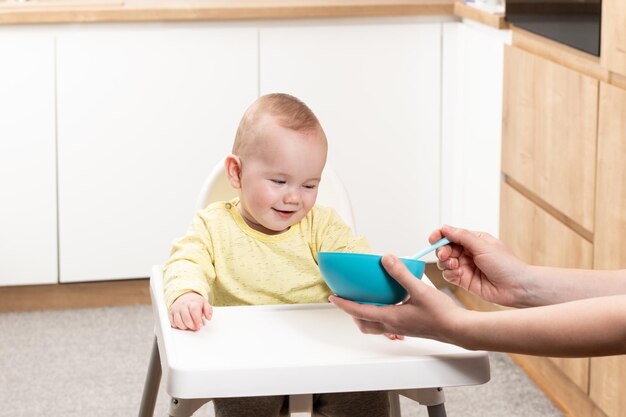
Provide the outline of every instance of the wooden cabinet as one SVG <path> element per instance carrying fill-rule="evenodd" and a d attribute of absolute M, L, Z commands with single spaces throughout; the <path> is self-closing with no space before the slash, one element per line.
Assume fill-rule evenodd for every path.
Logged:
<path fill-rule="evenodd" d="M 0 285 L 44 284 L 57 282 L 57 252 L 55 114 L 54 40 L 52 36 L 28 30 L 0 32 L 0 55 L 2 59 L 0 66 L 0 202 Z"/>
<path fill-rule="evenodd" d="M 512 44 L 505 52 L 505 81 L 503 135 L 501 237 L 525 261 L 535 264 L 577 268 L 626 269 L 626 246 L 623 241 L 626 228 L 626 90 L 606 82 L 612 78 L 596 58 L 581 55 L 548 43 L 533 51 L 529 42 L 520 42 L 528 51 L 516 46 L 515 31 Z M 568 415 L 622 417 L 626 411 L 626 356 L 580 359 L 551 359 L 555 370 L 546 381 L 540 382 L 554 399 L 562 405 Z M 542 363 L 533 358 L 528 362 L 541 368 Z M 588 67 L 585 74 L 579 72 L 581 62 Z"/>
<path fill-rule="evenodd" d="M 148 277 L 150 265 L 161 263 L 167 258 L 173 238 L 183 234 L 191 220 L 196 196 L 212 167 L 229 152 L 235 132 L 243 111 L 257 96 L 257 30 L 253 28 L 131 25 L 124 28 L 88 28 L 60 33 L 57 42 L 60 276 L 62 282 Z"/>
<path fill-rule="evenodd" d="M 521 259 L 531 264 L 575 268 L 593 268 L 594 201 L 596 176 L 596 129 L 598 117 L 598 96 L 599 84 L 597 80 L 518 48 L 507 46 L 505 53 L 503 141 L 502 148 L 502 167 L 505 178 L 502 188 L 501 237 Z M 552 358 L 553 362 L 586 394 L 589 386 L 589 359 L 574 359 Z"/>
<path fill-rule="evenodd" d="M 601 61 L 603 66 L 613 72 L 626 76 L 626 2 L 623 0 L 602 0 L 602 25 L 601 48 Z"/>
<path fill-rule="evenodd" d="M 589 236 L 593 232 L 596 153 L 597 106 L 599 81 L 515 47 L 507 47 L 505 51 L 504 102 L 502 161 L 505 174 L 564 216 L 572 227 Z"/>
<path fill-rule="evenodd" d="M 373 22 L 359 23 L 323 22 L 300 25 L 291 24 L 260 28 L 260 94 L 276 91 L 289 92 L 303 99 L 318 115 L 329 139 L 329 160 L 340 175 L 350 193 L 359 233 L 367 237 L 375 251 L 408 254 L 425 241 L 429 233 L 439 225 L 439 199 L 441 36 L 441 23 L 399 22 Z"/>
<path fill-rule="evenodd" d="M 602 82 L 600 90 L 600 106 L 598 136 L 598 166 L 596 200 L 596 229 L 594 239 L 594 266 L 598 269 L 626 269 L 626 246 L 625 242 L 626 228 L 626 90 Z M 591 375 L 590 396 L 609 417 L 626 416 L 626 356 L 591 359 Z"/>
<path fill-rule="evenodd" d="M 588 269 L 593 267 L 593 244 L 582 237 L 540 207 L 527 197 L 507 183 L 503 183 L 501 193 L 502 222 L 501 237 L 513 251 L 519 257 L 526 262 L 536 265 L 553 266 L 571 268 L 583 268 Z"/>
<path fill-rule="evenodd" d="M 538 265 L 574 268 L 592 268 L 593 260 L 593 245 L 508 184 L 503 183 L 501 193 L 501 238 L 519 258 L 531 264 Z M 589 381 L 589 358 L 550 358 L 567 377 L 579 387 L 583 392 L 587 392 Z"/>
<path fill-rule="evenodd" d="M 626 228 L 626 90 L 607 84 L 602 82 L 600 92 L 600 113 L 598 131 L 598 153 L 596 199 L 596 224 L 594 240 L 594 267 L 600 269 L 613 269 L 626 268 L 626 246 L 625 242 Z"/>

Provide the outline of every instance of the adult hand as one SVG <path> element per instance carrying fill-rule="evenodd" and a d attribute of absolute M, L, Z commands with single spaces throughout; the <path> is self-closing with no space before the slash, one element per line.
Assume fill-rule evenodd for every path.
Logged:
<path fill-rule="evenodd" d="M 212 308 L 206 299 L 197 293 L 193 292 L 188 292 L 178 297 L 170 307 L 169 319 L 172 327 L 184 330 L 198 331 L 203 325 L 203 317 L 210 321 L 212 314 Z"/>
<path fill-rule="evenodd" d="M 429 338 L 443 341 L 450 342 L 449 335 L 454 333 L 455 320 L 466 311 L 456 305 L 452 299 L 438 290 L 422 282 L 409 272 L 403 263 L 395 255 L 385 255 L 382 259 L 383 266 L 409 293 L 409 299 L 400 305 L 379 306 L 360 304 L 335 296 L 330 296 L 329 300 L 338 307 L 353 316 L 354 321 L 363 333 L 374 334 L 391 334 Z"/>
<path fill-rule="evenodd" d="M 439 248 L 437 252 L 438 261 L 437 265 L 446 281 L 463 288 L 487 301 L 508 306 L 520 306 L 527 286 L 527 280 L 530 279 L 529 266 L 520 260 L 499 240 L 484 232 L 475 232 L 446 225 L 430 234 L 428 241 L 433 243 L 445 236 L 450 240 L 451 244 Z"/>

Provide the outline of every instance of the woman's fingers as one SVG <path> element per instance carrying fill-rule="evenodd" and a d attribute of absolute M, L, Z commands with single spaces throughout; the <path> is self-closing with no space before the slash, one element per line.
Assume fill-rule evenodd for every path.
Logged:
<path fill-rule="evenodd" d="M 373 321 L 377 322 L 380 321 L 381 313 L 381 308 L 376 306 L 357 303 L 340 297 L 335 295 L 330 295 L 329 301 L 356 319 L 366 321 Z"/>
<path fill-rule="evenodd" d="M 361 332 L 367 334 L 384 334 L 389 332 L 385 327 L 383 323 L 378 322 L 359 319 L 353 317 L 354 321 Z"/>

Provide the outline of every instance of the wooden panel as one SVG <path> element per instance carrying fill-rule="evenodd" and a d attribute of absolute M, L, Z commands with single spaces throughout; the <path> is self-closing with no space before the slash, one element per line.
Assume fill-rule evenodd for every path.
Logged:
<path fill-rule="evenodd" d="M 505 52 L 503 135 L 503 171 L 541 198 L 588 231 L 593 232 L 598 81 L 514 47 L 506 47 Z"/>
<path fill-rule="evenodd" d="M 596 210 L 596 243 L 594 249 L 594 266 L 599 269 L 619 269 L 626 268 L 626 245 L 624 245 L 624 234 L 626 230 L 626 90 L 602 83 L 600 95 L 600 111 L 598 135 L 598 168 Z M 595 358 L 591 359 L 590 390 L 591 397 L 610 417 L 626 416 L 626 356 L 605 358 Z"/>
<path fill-rule="evenodd" d="M 503 182 L 501 193 L 501 239 L 524 261 L 535 265 L 539 265 L 574 268 L 592 268 L 593 250 L 593 245 L 538 207 L 520 193 L 507 184 Z"/>
<path fill-rule="evenodd" d="M 602 65 L 615 72 L 626 75 L 626 2 L 623 0 L 603 0 L 602 32 L 601 37 L 601 61 Z"/>
<path fill-rule="evenodd" d="M 610 77 L 610 72 L 601 66 L 601 62 L 599 57 L 584 52 L 564 44 L 524 30 L 513 26 L 512 31 L 512 44 L 517 47 L 581 73 L 603 81 L 608 81 Z"/>
<path fill-rule="evenodd" d="M 503 14 L 496 14 L 484 11 L 478 8 L 466 4 L 460 1 L 456 1 L 454 5 L 454 14 L 459 17 L 473 20 L 481 23 L 485 25 L 493 27 L 497 29 L 509 29 L 509 24 L 505 19 Z"/>
<path fill-rule="evenodd" d="M 502 204 L 501 211 L 501 238 L 513 251 L 519 257 L 526 262 L 537 265 L 576 268 L 591 268 L 593 248 L 591 243 L 585 240 L 537 206 L 506 183 L 503 183 L 501 197 Z M 589 358 L 577 359 L 553 358 L 554 363 L 584 392 L 588 391 Z"/>
<path fill-rule="evenodd" d="M 126 0 L 118 2 L 111 0 L 83 0 L 80 6 L 81 0 L 54 0 L 55 5 L 48 1 L 41 5 L 39 0 L 32 3 L 12 1 L 0 10 L 0 24 L 58 23 L 117 22 L 144 21 L 208 21 L 254 19 L 282 19 L 317 18 L 424 15 L 452 15 L 454 0 L 263 0 L 188 0 L 182 1 L 160 0 Z"/>
<path fill-rule="evenodd" d="M 516 362 L 539 387 L 567 417 L 608 417 L 596 404 L 594 404 L 584 392 L 561 372 L 562 371 L 550 358 L 515 354 L 510 354 L 511 358 Z"/>
<path fill-rule="evenodd" d="M 626 413 L 626 355 L 591 359 L 590 388 L 590 398 L 610 417 L 623 417 Z"/>
<path fill-rule="evenodd" d="M 0 312 L 25 311 L 82 308 L 92 308 L 146 304 L 150 304 L 149 283 L 148 279 L 118 281 L 62 284 L 3 287 L 0 292 Z"/>
<path fill-rule="evenodd" d="M 585 229 L 577 223 L 546 202 L 521 184 L 509 176 L 503 175 L 502 177 L 504 181 L 526 197 L 537 206 L 576 233 L 591 243 L 593 243 L 593 233 Z"/>
<path fill-rule="evenodd" d="M 594 253 L 594 267 L 601 269 L 617 269 L 626 268 L 626 244 L 624 244 L 624 235 L 626 231 L 626 90 L 602 83 L 600 98 L 600 112 L 598 134 L 598 163 L 596 193 L 596 235 Z"/>
<path fill-rule="evenodd" d="M 617 73 L 613 72 L 612 71 L 610 78 L 609 83 L 620 88 L 625 89 L 626 89 L 626 75 L 621 75 Z"/>

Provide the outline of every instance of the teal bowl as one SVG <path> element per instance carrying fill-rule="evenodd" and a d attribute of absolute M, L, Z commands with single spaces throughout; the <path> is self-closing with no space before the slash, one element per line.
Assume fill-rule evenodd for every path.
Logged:
<path fill-rule="evenodd" d="M 408 295 L 407 291 L 393 278 L 385 270 L 381 263 L 382 255 L 336 252 L 318 252 L 318 263 L 322 276 L 327 284 L 334 293 L 343 298 L 364 304 L 387 305 L 396 304 L 406 299 Z M 407 258 L 399 258 L 418 280 L 422 277 L 426 265 L 423 261 Z"/>

